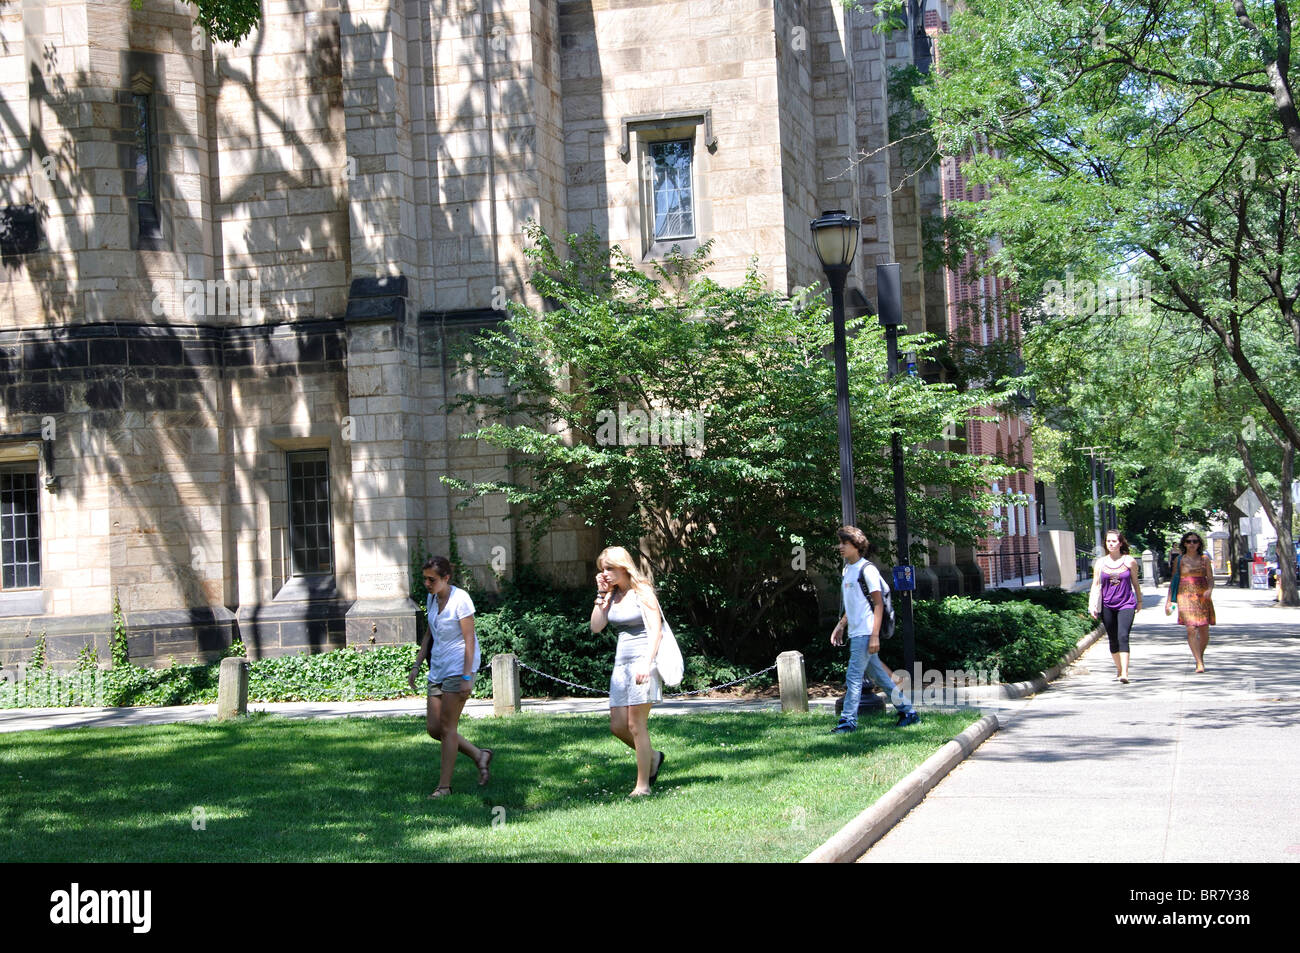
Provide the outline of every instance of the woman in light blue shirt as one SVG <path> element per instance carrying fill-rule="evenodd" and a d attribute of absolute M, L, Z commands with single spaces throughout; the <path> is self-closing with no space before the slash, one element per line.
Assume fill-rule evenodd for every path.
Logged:
<path fill-rule="evenodd" d="M 415 690 L 415 679 L 422 664 L 428 659 L 426 723 L 428 734 L 441 743 L 441 764 L 438 787 L 429 797 L 436 798 L 451 794 L 451 783 L 457 752 L 463 753 L 473 761 L 478 769 L 480 787 L 488 783 L 493 752 L 473 745 L 458 732 L 459 717 L 473 687 L 474 676 L 480 665 L 481 657 L 474 626 L 475 607 L 468 594 L 450 583 L 452 568 L 447 557 L 436 556 L 429 559 L 423 567 L 423 579 L 429 595 L 428 614 L 429 628 L 409 677 L 410 687 Z"/>

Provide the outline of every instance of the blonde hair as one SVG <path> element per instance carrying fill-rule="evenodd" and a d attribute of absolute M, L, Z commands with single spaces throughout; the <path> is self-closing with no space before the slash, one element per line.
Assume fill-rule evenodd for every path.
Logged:
<path fill-rule="evenodd" d="M 631 588 L 640 596 L 648 596 L 652 599 L 656 598 L 653 584 L 639 569 L 628 551 L 621 546 L 608 547 L 601 552 L 596 560 L 597 568 L 603 571 L 611 567 L 623 569 L 628 573 L 631 581 Z"/>

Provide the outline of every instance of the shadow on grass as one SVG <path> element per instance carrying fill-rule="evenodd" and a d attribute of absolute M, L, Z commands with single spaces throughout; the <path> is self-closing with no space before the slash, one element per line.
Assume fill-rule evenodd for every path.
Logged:
<path fill-rule="evenodd" d="M 137 729 L 53 730 L 13 736 L 0 759 L 0 855 L 11 861 L 513 861 L 628 860 L 660 846 L 666 827 L 712 811 L 736 824 L 750 798 L 780 821 L 782 796 L 803 786 L 832 788 L 849 806 L 826 808 L 830 830 L 871 801 L 851 784 L 870 753 L 881 763 L 934 750 L 971 719 L 936 718 L 927 732 L 899 731 L 868 721 L 852 736 L 829 736 L 825 715 L 709 715 L 651 719 L 651 739 L 668 756 L 653 799 L 626 799 L 636 777 L 632 750 L 610 736 L 604 716 L 530 716 L 461 722 L 467 738 L 495 751 L 492 782 L 481 789 L 469 758 L 459 757 L 450 797 L 431 802 L 426 796 L 436 784 L 440 746 L 426 736 L 422 718 L 349 719 L 308 722 L 257 715 L 238 723 L 179 724 Z M 815 828 L 790 850 L 819 842 L 823 832 Z M 746 859 L 741 841 L 738 856 L 703 856 L 688 859 Z M 806 789 L 798 795 L 819 811 Z"/>

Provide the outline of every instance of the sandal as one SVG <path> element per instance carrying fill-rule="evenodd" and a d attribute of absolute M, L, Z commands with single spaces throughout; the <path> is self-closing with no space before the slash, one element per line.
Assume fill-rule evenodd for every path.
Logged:
<path fill-rule="evenodd" d="M 479 786 L 485 786 L 488 782 L 490 778 L 490 766 L 493 755 L 493 749 L 481 748 L 482 757 L 478 763 L 479 777 Z"/>
<path fill-rule="evenodd" d="M 665 759 L 665 753 L 661 751 L 657 751 L 658 759 L 648 781 L 649 785 L 653 786 L 656 781 Z"/>
<path fill-rule="evenodd" d="M 452 794 L 452 789 L 449 787 L 440 787 L 436 788 L 434 792 L 428 796 L 428 799 L 435 799 L 448 796 Z"/>

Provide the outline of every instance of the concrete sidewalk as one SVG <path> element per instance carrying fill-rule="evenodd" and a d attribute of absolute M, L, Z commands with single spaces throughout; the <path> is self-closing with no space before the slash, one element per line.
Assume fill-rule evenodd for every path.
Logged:
<path fill-rule="evenodd" d="M 0 733 L 58 728 L 133 726 L 210 721 L 216 717 L 216 705 L 162 706 L 109 708 L 46 708 L 0 709 Z M 424 716 L 425 700 L 419 696 L 385 701 L 262 703 L 249 703 L 249 712 L 264 712 L 292 718 Z M 779 699 L 754 701 L 692 698 L 668 700 L 654 707 L 655 716 L 705 711 L 747 711 L 780 710 Z M 602 713 L 608 711 L 608 698 L 568 698 L 544 700 L 523 699 L 522 708 L 529 712 L 562 713 Z M 464 707 L 464 716 L 478 718 L 493 715 L 492 699 L 471 699 Z M 835 699 L 810 699 L 810 710 L 833 710 Z"/>
<path fill-rule="evenodd" d="M 1300 703 L 1300 610 L 1276 607 L 1271 593 L 1216 586 L 1214 596 L 1219 625 L 1212 627 L 1204 675 L 1196 675 L 1183 628 L 1169 621 L 1158 606 L 1164 590 L 1147 589 L 1132 633 L 1131 684 L 1118 684 L 1104 636 L 1047 691 L 1028 700 L 991 705 L 1004 725 L 860 860 L 869 864 L 908 861 L 1300 862 Z"/>

